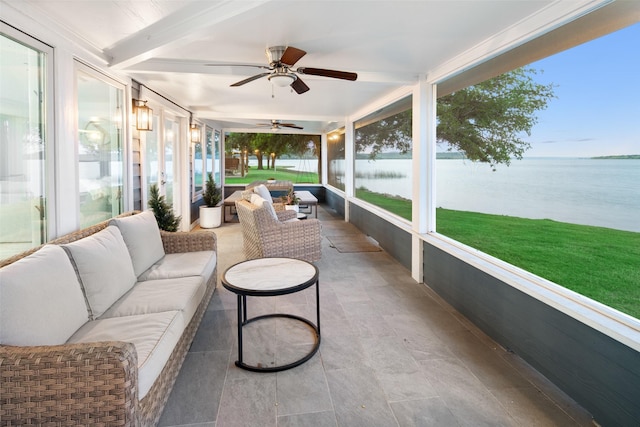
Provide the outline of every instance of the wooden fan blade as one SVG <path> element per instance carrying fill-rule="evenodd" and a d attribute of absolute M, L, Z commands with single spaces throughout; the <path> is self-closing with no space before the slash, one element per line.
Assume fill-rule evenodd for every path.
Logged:
<path fill-rule="evenodd" d="M 310 88 L 298 77 L 290 86 L 295 90 L 297 94 L 301 94 L 307 92 Z"/>
<path fill-rule="evenodd" d="M 278 125 L 282 127 L 284 127 L 298 129 L 303 129 L 303 127 L 298 126 L 294 124 L 286 123 L 282 123 Z"/>
<path fill-rule="evenodd" d="M 245 84 L 266 76 L 270 75 L 272 73 L 261 73 L 259 74 L 258 74 L 243 80 L 230 85 L 232 87 L 236 87 L 241 86 Z"/>
<path fill-rule="evenodd" d="M 288 66 L 292 66 L 303 57 L 306 53 L 305 51 L 298 49 L 294 47 L 287 47 L 282 56 L 280 62 Z"/>
<path fill-rule="evenodd" d="M 352 81 L 355 81 L 357 78 L 357 73 L 341 71 L 332 70 L 316 68 L 301 67 L 296 70 L 296 72 L 303 74 L 321 76 Z"/>

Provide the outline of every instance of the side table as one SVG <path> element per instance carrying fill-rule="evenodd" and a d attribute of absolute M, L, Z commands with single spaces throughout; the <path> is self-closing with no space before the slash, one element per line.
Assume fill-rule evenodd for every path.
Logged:
<path fill-rule="evenodd" d="M 238 360 L 234 363 L 239 367 L 250 371 L 261 372 L 276 372 L 286 370 L 300 365 L 310 359 L 319 349 L 321 339 L 320 328 L 319 271 L 314 265 L 306 261 L 288 258 L 260 258 L 245 261 L 235 264 L 225 271 L 221 281 L 224 287 L 237 295 L 238 335 Z M 315 335 L 315 344 L 309 353 L 296 361 L 283 365 L 268 367 L 250 365 L 243 362 L 243 340 L 242 329 L 246 325 L 264 318 L 282 317 L 300 321 L 308 325 L 313 331 Z M 315 284 L 316 286 L 316 325 L 307 319 L 293 314 L 277 313 L 263 315 L 247 319 L 247 296 L 260 297 L 286 295 L 301 291 Z"/>

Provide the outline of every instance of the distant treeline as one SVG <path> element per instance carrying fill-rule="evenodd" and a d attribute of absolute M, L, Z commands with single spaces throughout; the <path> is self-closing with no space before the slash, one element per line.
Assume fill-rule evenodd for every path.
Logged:
<path fill-rule="evenodd" d="M 617 155 L 605 156 L 591 157 L 594 159 L 640 159 L 640 154 L 634 154 L 632 155 Z"/>

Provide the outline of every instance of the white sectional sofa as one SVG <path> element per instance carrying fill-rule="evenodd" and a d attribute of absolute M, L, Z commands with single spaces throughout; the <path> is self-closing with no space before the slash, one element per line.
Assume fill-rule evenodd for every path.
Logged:
<path fill-rule="evenodd" d="M 8 425 L 35 424 L 132 426 L 157 424 L 181 365 L 216 286 L 217 267 L 216 238 L 212 232 L 186 233 L 161 233 L 151 210 L 117 218 L 64 237 L 27 254 L 3 261 L 0 276 L 0 419 Z"/>

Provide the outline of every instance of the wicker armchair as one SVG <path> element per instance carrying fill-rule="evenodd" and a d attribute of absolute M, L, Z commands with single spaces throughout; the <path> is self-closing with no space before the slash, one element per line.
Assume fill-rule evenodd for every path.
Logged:
<path fill-rule="evenodd" d="M 289 257 L 313 262 L 321 259 L 321 225 L 318 219 L 309 219 L 301 221 L 286 221 L 296 218 L 296 213 L 292 211 L 277 211 L 277 220 L 266 206 L 258 206 L 246 200 L 240 200 L 235 203 L 243 234 L 243 245 L 245 257 L 249 259 L 268 257 Z"/>

